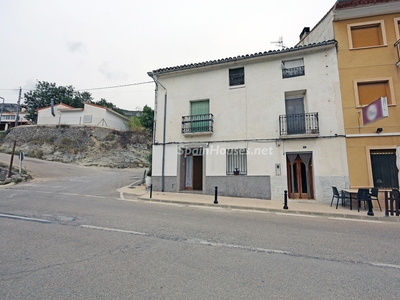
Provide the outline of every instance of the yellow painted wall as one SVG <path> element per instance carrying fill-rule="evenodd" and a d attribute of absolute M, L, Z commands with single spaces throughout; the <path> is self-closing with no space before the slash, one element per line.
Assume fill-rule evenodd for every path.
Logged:
<path fill-rule="evenodd" d="M 398 24 L 394 22 L 394 18 L 400 18 L 400 13 L 384 15 L 374 17 L 362 18 L 339 21 L 334 22 L 334 26 L 335 38 L 338 42 L 338 61 L 345 130 L 346 134 L 371 134 L 376 136 L 357 138 L 346 138 L 349 169 L 350 187 L 373 186 L 369 155 L 366 150 L 369 147 L 378 149 L 381 148 L 393 148 L 400 144 L 400 68 L 395 65 L 399 59 L 397 50 L 394 46 L 395 42 L 399 39 L 396 29 Z M 392 78 L 394 91 L 394 101 L 398 104 L 389 106 L 389 117 L 366 126 L 362 126 L 361 108 L 356 106 L 356 101 L 354 84 L 354 80 L 377 79 L 380 78 Z M 384 20 L 385 31 L 387 42 L 387 46 L 362 49 L 349 49 L 348 30 L 346 25 L 351 24 L 358 23 Z M 399 133 L 399 135 L 390 137 L 381 135 L 375 133 L 378 127 L 383 128 L 383 134 L 390 133 Z"/>

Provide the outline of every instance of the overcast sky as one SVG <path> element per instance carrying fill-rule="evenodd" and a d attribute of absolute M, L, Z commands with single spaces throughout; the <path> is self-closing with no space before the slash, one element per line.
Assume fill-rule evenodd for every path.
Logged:
<path fill-rule="evenodd" d="M 317 23 L 334 4 L 336 0 L 283 0 L 279 1 L 265 0 L 64 0 L 0 0 L 0 96 L 5 98 L 7 103 L 16 103 L 18 99 L 18 90 L 21 86 L 24 92 L 34 88 L 37 80 L 55 83 L 59 86 L 71 85 L 77 90 L 89 90 L 96 102 L 103 98 L 121 108 L 131 110 L 148 105 L 154 108 L 154 84 L 141 84 L 118 88 L 92 90 L 88 89 L 140 83 L 152 81 L 147 72 L 155 69 L 277 49 L 276 43 L 282 35 L 285 46 L 292 47 L 297 43 L 303 27 L 314 27 Z"/>

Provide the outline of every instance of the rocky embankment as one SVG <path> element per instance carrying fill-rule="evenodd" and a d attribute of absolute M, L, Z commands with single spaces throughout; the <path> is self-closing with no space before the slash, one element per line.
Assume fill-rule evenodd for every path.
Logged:
<path fill-rule="evenodd" d="M 32 157 L 52 161 L 58 161 L 66 163 L 71 163 L 88 166 L 96 166 L 116 168 L 125 168 L 146 167 L 149 165 L 147 158 L 151 151 L 152 138 L 150 134 L 143 132 L 119 131 L 106 128 L 82 126 L 59 125 L 37 126 L 21 126 L 14 128 L 0 136 L 0 152 L 7 153 L 12 153 L 14 142 L 16 142 L 15 154 L 17 154 L 21 151 L 28 157 Z"/>

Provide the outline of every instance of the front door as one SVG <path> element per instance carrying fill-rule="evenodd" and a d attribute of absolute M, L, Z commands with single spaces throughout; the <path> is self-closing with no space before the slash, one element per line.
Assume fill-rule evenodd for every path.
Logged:
<path fill-rule="evenodd" d="M 312 153 L 295 153 L 293 154 L 287 154 L 287 170 L 288 178 L 287 176 L 289 191 L 289 198 L 294 199 L 314 199 L 313 189 L 313 185 L 312 158 Z"/>
<path fill-rule="evenodd" d="M 185 184 L 184 186 L 185 190 L 200 190 L 201 192 L 202 188 L 203 182 L 202 183 L 203 175 L 203 157 L 201 152 L 194 154 L 197 151 L 191 151 L 192 153 L 186 156 L 184 160 L 185 166 Z"/>

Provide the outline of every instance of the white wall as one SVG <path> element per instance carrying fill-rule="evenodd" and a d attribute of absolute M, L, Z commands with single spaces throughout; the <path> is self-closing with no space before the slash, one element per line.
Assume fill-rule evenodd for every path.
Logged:
<path fill-rule="evenodd" d="M 299 41 L 298 45 L 306 45 L 319 42 L 326 41 L 334 39 L 333 20 L 333 12 L 331 9 L 320 21 L 310 32 L 303 40 Z"/>
<path fill-rule="evenodd" d="M 40 125 L 54 125 L 59 124 L 61 112 L 58 110 L 69 108 L 69 106 L 61 105 L 56 105 L 55 104 L 54 109 L 55 116 L 54 117 L 51 113 L 51 107 L 49 107 L 43 108 L 38 110 L 38 115 L 37 124 Z"/>

